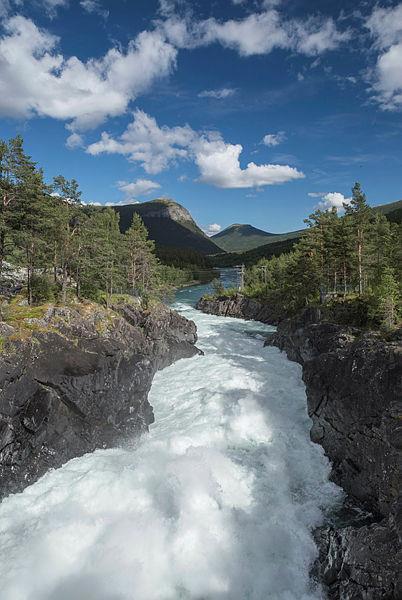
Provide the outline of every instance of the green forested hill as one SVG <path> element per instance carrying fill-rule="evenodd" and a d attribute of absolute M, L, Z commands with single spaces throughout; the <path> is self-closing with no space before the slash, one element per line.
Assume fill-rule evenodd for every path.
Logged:
<path fill-rule="evenodd" d="M 375 206 L 374 209 L 383 213 L 387 218 L 391 222 L 402 224 L 402 200 L 391 203 L 382 205 Z"/>
<path fill-rule="evenodd" d="M 219 247 L 228 252 L 243 252 L 262 245 L 267 242 L 267 238 L 271 237 L 273 234 L 264 231 L 248 224 L 233 224 L 211 238 Z"/>

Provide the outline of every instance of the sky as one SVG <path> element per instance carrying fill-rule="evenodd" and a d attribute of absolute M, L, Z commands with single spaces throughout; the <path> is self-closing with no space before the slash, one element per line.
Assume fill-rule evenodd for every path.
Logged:
<path fill-rule="evenodd" d="M 304 219 L 316 208 L 342 207 L 355 181 L 360 181 L 372 206 L 394 201 L 402 198 L 402 1 L 301 0 L 0 0 L 0 138 L 23 135 L 26 149 L 44 170 L 48 181 L 59 174 L 79 180 L 85 203 L 113 204 L 145 201 L 158 197 L 171 197 L 185 206 L 209 235 L 233 223 L 246 223 L 276 233 L 302 228 Z"/>

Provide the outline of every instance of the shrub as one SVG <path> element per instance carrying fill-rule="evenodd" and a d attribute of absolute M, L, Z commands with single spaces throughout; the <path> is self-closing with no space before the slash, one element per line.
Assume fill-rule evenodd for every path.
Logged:
<path fill-rule="evenodd" d="M 56 286 L 47 276 L 35 274 L 32 278 L 31 283 L 32 294 L 33 304 L 43 304 L 54 301 L 56 293 Z"/>

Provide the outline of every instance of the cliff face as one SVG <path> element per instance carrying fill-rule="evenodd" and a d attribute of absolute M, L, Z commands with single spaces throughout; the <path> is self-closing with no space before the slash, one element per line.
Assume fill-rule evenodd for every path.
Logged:
<path fill-rule="evenodd" d="M 153 421 L 153 413 L 147 397 L 155 372 L 178 359 L 197 354 L 195 324 L 166 308 L 160 307 L 149 314 L 131 305 L 119 306 L 112 312 L 92 305 L 75 309 L 50 307 L 41 319 L 29 319 L 30 336 L 15 327 L 0 323 L 0 332 L 4 345 L 0 358 L 0 496 L 19 491 L 39 478 L 50 468 L 59 467 L 69 459 L 100 448 L 110 447 L 126 439 L 132 439 L 144 432 Z"/>
<path fill-rule="evenodd" d="M 320 549 L 319 574 L 328 587 L 329 598 L 347 600 L 362 598 L 372 600 L 402 598 L 402 556 L 401 552 L 402 530 L 401 478 L 402 422 L 402 357 L 401 332 L 387 341 L 373 333 L 363 333 L 359 330 L 326 323 L 308 323 L 310 315 L 306 314 L 302 319 L 283 321 L 268 342 L 287 352 L 290 359 L 302 363 L 307 394 L 309 414 L 312 420 L 311 439 L 322 445 L 332 464 L 332 478 L 348 493 L 350 511 L 345 524 L 322 528 L 315 533 Z"/>

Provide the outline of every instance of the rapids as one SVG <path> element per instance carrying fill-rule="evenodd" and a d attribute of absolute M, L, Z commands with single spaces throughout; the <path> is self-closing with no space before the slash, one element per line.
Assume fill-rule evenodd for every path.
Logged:
<path fill-rule="evenodd" d="M 291 362 L 275 348 L 263 347 L 264 334 L 271 328 L 257 323 L 205 315 L 194 310 L 188 300 L 193 290 L 179 294 L 178 311 L 198 324 L 199 346 L 206 355 L 183 360 L 156 374 L 150 396 L 156 418 L 149 434 L 133 446 L 98 451 L 73 460 L 57 470 L 52 471 L 22 493 L 5 499 L 0 506 L 0 600 L 304 600 L 321 598 L 320 589 L 310 580 L 309 571 L 317 552 L 311 532 L 340 498 L 338 488 L 328 481 L 329 465 L 320 447 L 310 442 L 305 393 L 299 365 Z"/>

